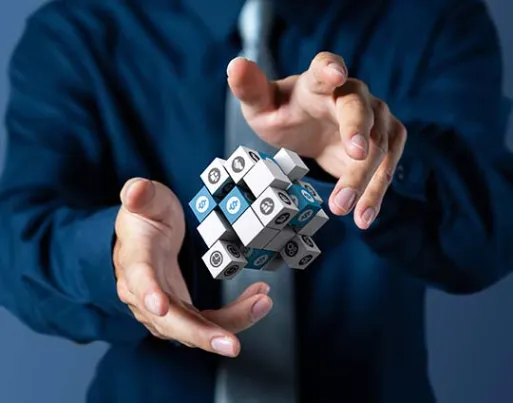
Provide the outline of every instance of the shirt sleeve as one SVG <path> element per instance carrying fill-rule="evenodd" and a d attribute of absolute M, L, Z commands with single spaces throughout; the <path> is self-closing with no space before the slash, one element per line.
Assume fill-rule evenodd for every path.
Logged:
<path fill-rule="evenodd" d="M 368 231 L 359 231 L 351 221 L 353 216 L 341 217 L 380 258 L 435 287 L 453 293 L 471 293 L 479 291 L 497 282 L 513 269 L 513 160 L 505 145 L 505 136 L 511 103 L 502 96 L 502 65 L 501 52 L 495 28 L 483 3 L 472 0 L 454 8 L 440 22 L 431 48 L 426 50 L 426 64 L 418 70 L 419 90 L 406 102 L 395 101 L 390 110 L 407 126 L 408 140 L 392 184 L 384 200 L 380 215 Z"/>
<path fill-rule="evenodd" d="M 38 332 L 61 336 L 80 342 L 103 340 L 113 342 L 137 340 L 147 334 L 117 297 L 112 258 L 115 220 L 119 209 L 119 190 L 113 184 L 105 139 L 98 121 L 99 116 L 92 92 L 92 84 L 87 84 L 89 75 L 86 67 L 89 56 L 86 49 L 77 38 L 77 32 L 61 13 L 45 8 L 31 17 L 13 54 L 9 68 L 10 93 L 6 117 L 7 147 L 0 183 L 0 303 L 26 324 Z"/>

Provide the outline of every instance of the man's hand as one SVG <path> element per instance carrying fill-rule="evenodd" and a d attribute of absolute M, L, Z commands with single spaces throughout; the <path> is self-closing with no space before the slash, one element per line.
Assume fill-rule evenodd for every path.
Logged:
<path fill-rule="evenodd" d="M 137 178 L 126 182 L 121 194 L 122 205 L 116 221 L 116 231 L 117 239 L 114 249 L 114 262 L 117 280 L 118 295 L 123 302 L 127 304 L 137 320 L 144 324 L 154 336 L 164 339 L 176 340 L 190 347 L 196 347 L 226 356 L 237 356 L 240 350 L 240 344 L 235 334 L 248 328 L 266 315 L 272 307 L 272 301 L 266 294 L 270 291 L 265 283 L 256 283 L 249 287 L 237 300 L 218 310 L 199 311 L 192 306 L 191 298 L 178 263 L 178 257 L 185 235 L 185 227 L 183 210 L 176 196 L 170 189 L 159 183 Z"/>
<path fill-rule="evenodd" d="M 275 146 L 288 148 L 305 157 L 314 158 L 325 171 L 339 179 L 329 199 L 330 210 L 336 215 L 345 215 L 354 210 L 354 221 L 361 230 L 368 228 L 379 213 L 383 198 L 391 182 L 406 141 L 406 131 L 403 125 L 393 116 L 385 103 L 371 95 L 367 87 L 363 82 L 350 78 L 343 60 L 334 54 L 324 52 L 317 55 L 306 72 L 277 81 L 270 82 L 256 64 L 242 58 L 233 59 L 227 68 L 228 82 L 233 93 L 241 102 L 244 115 L 249 124 L 262 139 Z"/>

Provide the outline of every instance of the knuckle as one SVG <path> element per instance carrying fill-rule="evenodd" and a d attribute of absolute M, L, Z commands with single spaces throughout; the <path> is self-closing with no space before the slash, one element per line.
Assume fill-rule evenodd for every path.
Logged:
<path fill-rule="evenodd" d="M 379 170 L 375 175 L 375 180 L 377 181 L 379 189 L 386 189 L 391 184 L 393 177 L 394 172 L 390 169 L 386 169 L 384 170 Z"/>
<path fill-rule="evenodd" d="M 351 93 L 344 96 L 343 104 L 345 108 L 357 109 L 358 110 L 362 113 L 364 112 L 364 104 L 360 95 L 356 93 Z"/>
<path fill-rule="evenodd" d="M 387 103 L 380 99 L 376 98 L 373 102 L 373 107 L 376 113 L 380 114 L 381 115 L 389 115 L 390 113 L 390 109 Z"/>
<path fill-rule="evenodd" d="M 125 285 L 121 286 L 118 281 L 117 289 L 117 293 L 119 298 L 123 303 L 128 304 L 130 301 L 130 294 Z"/>
<path fill-rule="evenodd" d="M 374 127 L 372 131 L 371 132 L 371 137 L 374 143 L 381 152 L 383 155 L 388 153 L 389 144 L 388 139 L 388 134 L 385 132 Z"/>
<path fill-rule="evenodd" d="M 400 143 L 403 144 L 406 142 L 407 138 L 407 130 L 405 126 L 400 122 L 398 120 L 398 124 L 397 136 Z"/>
<path fill-rule="evenodd" d="M 314 61 L 321 61 L 329 59 L 331 59 L 335 56 L 333 53 L 326 51 L 322 51 L 318 53 L 317 54 L 314 59 Z"/>
<path fill-rule="evenodd" d="M 369 92 L 369 88 L 368 85 L 364 82 L 360 80 L 356 79 L 353 79 L 352 82 L 353 87 L 360 95 L 365 94 L 366 96 Z"/>

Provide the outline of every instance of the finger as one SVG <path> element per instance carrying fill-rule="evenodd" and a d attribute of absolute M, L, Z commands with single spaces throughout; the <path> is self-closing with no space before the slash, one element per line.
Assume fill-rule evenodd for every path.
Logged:
<path fill-rule="evenodd" d="M 203 350 L 225 356 L 234 357 L 238 355 L 240 351 L 240 342 L 236 336 L 231 332 L 210 321 L 194 310 L 187 308 L 184 304 L 174 301 L 171 302 L 168 314 L 163 317 L 156 318 L 153 323 L 156 330 L 167 338 L 177 340 L 182 343 L 190 346 L 194 346 Z"/>
<path fill-rule="evenodd" d="M 121 192 L 121 200 L 124 208 L 131 213 L 136 214 L 146 219 L 172 226 L 174 226 L 181 221 L 175 218 L 179 217 L 181 212 L 179 211 L 181 207 L 174 193 L 167 187 L 160 183 L 141 178 L 133 178 L 126 182 Z"/>
<path fill-rule="evenodd" d="M 136 301 L 135 305 L 138 305 L 152 315 L 163 316 L 168 312 L 169 306 L 169 299 L 159 285 L 153 267 L 146 263 L 134 263 L 124 269 L 124 275 L 127 289 L 134 295 Z"/>
<path fill-rule="evenodd" d="M 237 333 L 247 329 L 265 317 L 269 313 L 272 308 L 272 300 L 266 294 L 257 294 L 245 299 L 237 301 L 218 310 L 213 310 L 203 311 L 202 315 L 211 321 L 232 332 Z"/>
<path fill-rule="evenodd" d="M 395 170 L 403 152 L 406 140 L 406 130 L 402 124 L 395 118 L 391 118 L 389 122 L 389 145 L 388 152 L 369 184 L 357 205 L 355 209 L 355 222 L 360 229 L 368 229 L 378 215 L 380 210 L 382 201 L 392 181 Z"/>
<path fill-rule="evenodd" d="M 329 52 L 321 52 L 313 59 L 307 72 L 304 73 L 304 77 L 308 90 L 315 94 L 322 95 L 332 95 L 335 89 L 343 85 L 347 79 L 348 75 L 348 71 L 343 59 L 339 56 Z"/>
<path fill-rule="evenodd" d="M 266 295 L 270 293 L 270 289 L 269 285 L 263 282 L 256 282 L 251 285 L 234 301 L 233 301 L 225 306 L 226 307 L 227 307 L 244 300 L 251 297 L 255 295 L 262 294 Z"/>
<path fill-rule="evenodd" d="M 374 115 L 370 101 L 370 94 L 364 84 L 355 80 L 350 80 L 343 86 L 336 90 L 335 116 L 339 124 L 339 129 L 342 141 L 347 154 L 352 158 L 356 160 L 362 160 L 366 158 L 369 152 L 370 138 L 370 133 L 374 123 Z"/>
<path fill-rule="evenodd" d="M 243 112 L 246 119 L 250 119 L 254 116 L 274 109 L 274 104 L 276 89 L 275 84 L 268 81 L 266 76 L 256 63 L 242 57 L 237 57 L 230 62 L 227 69 L 228 81 L 229 86 L 234 96 L 240 100 Z"/>
<path fill-rule="evenodd" d="M 358 202 L 384 158 L 386 152 L 385 148 L 377 146 L 373 141 L 368 156 L 364 161 L 353 161 L 345 170 L 338 181 L 330 197 L 329 202 L 330 210 L 336 215 L 346 215 L 351 212 Z"/>

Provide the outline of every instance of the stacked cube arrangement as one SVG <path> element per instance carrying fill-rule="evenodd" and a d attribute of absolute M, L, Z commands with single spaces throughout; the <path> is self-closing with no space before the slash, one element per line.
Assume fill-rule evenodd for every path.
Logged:
<path fill-rule="evenodd" d="M 203 172 L 200 176 L 204 185 L 189 204 L 199 222 L 197 229 L 209 250 L 201 258 L 215 279 L 232 279 L 244 269 L 274 271 L 286 265 L 294 269 L 306 269 L 321 253 L 312 237 L 328 220 L 328 216 L 321 206 L 323 201 L 312 185 L 304 180 L 310 170 L 296 153 L 282 148 L 273 157 L 240 145 L 227 160 L 216 158 Z"/>

